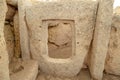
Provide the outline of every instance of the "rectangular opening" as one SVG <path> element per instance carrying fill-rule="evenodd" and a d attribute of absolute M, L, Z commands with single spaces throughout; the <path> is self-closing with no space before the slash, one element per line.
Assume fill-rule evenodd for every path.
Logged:
<path fill-rule="evenodd" d="M 48 53 L 49 57 L 54 58 L 60 59 L 64 59 L 72 57 L 73 51 L 72 51 L 73 37 L 72 39 L 73 35 L 73 32 L 74 28 L 73 30 L 74 21 L 70 20 L 49 20 L 47 21 L 48 31 Z"/>

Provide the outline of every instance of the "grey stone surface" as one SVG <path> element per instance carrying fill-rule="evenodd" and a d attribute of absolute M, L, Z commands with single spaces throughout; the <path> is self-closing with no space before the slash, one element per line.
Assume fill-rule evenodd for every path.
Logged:
<path fill-rule="evenodd" d="M 92 77 L 98 80 L 102 80 L 103 73 L 105 61 L 107 53 L 109 40 L 110 38 L 110 34 L 112 19 L 113 9 L 112 11 L 113 7 L 113 0 L 98 0 L 100 1 L 99 3 L 98 12 L 97 16 L 95 29 L 94 34 L 93 42 L 92 45 L 91 58 L 90 62 L 90 66 L 89 66 Z"/>
<path fill-rule="evenodd" d="M 70 77 L 74 76 L 78 74 L 83 65 L 84 60 L 89 50 L 89 47 L 92 39 L 95 21 L 95 18 L 97 6 L 97 1 L 90 1 L 92 0 L 85 1 L 81 0 L 71 1 L 65 0 L 67 1 L 61 1 L 59 2 L 55 1 L 51 2 L 47 1 L 46 2 L 42 1 L 35 1 L 31 2 L 27 0 L 26 1 L 20 0 L 18 2 L 19 7 L 20 25 L 20 32 L 22 51 L 22 57 L 24 58 L 30 56 L 30 52 L 31 54 L 33 59 L 36 59 L 39 63 L 40 68 L 43 72 L 59 76 L 65 76 Z M 73 33 L 72 46 L 72 57 L 65 59 L 60 59 L 50 58 L 48 55 L 48 44 L 47 46 L 48 40 L 48 24 L 54 21 L 72 21 L 73 28 L 72 35 Z"/>
<path fill-rule="evenodd" d="M 1 9 L 0 16 L 0 80 L 11 80 L 9 78 L 9 74 L 8 63 L 9 65 L 8 55 L 6 47 L 6 45 L 4 37 L 4 30 L 5 16 L 7 11 L 7 7 L 6 2 L 5 0 L 0 0 L 0 11 Z"/>

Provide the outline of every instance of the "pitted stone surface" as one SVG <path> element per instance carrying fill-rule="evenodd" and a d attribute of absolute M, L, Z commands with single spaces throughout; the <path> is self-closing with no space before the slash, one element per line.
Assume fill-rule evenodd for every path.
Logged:
<path fill-rule="evenodd" d="M 19 12 L 18 10 L 19 14 L 18 12 L 19 16 L 19 26 L 20 24 L 19 28 L 20 32 L 19 30 L 20 36 L 20 40 L 21 52 L 22 58 L 24 61 L 29 60 L 30 60 L 31 56 L 30 57 L 30 53 L 29 44 L 30 46 L 29 42 L 29 38 L 28 35 L 29 37 L 28 33 L 27 29 L 28 29 L 25 16 L 25 5 L 23 3 L 24 1 L 26 5 L 27 4 L 29 3 L 26 3 L 27 0 L 21 1 L 23 0 L 18 0 L 18 6 L 20 6 L 18 8 Z"/>
<path fill-rule="evenodd" d="M 20 36 L 22 36 L 22 41 L 24 41 L 25 43 L 26 44 L 22 45 L 22 51 L 26 53 L 26 49 L 23 49 L 23 47 L 30 51 L 30 53 L 24 54 L 21 56 L 25 57 L 31 53 L 33 59 L 34 59 L 38 60 L 40 68 L 42 71 L 47 73 L 59 76 L 66 76 L 71 77 L 77 75 L 81 68 L 83 64 L 85 57 L 88 52 L 89 48 L 92 38 L 94 28 L 95 20 L 96 17 L 93 15 L 96 15 L 97 3 L 96 1 L 90 1 L 88 0 L 87 2 L 82 0 L 72 1 L 64 1 L 56 2 L 58 1 L 52 2 L 36 1 L 30 2 L 28 1 L 26 5 L 26 1 L 19 0 L 18 3 L 19 7 L 20 5 L 19 12 L 19 16 L 23 15 L 22 16 L 22 18 L 20 20 Z M 48 44 L 47 46 L 48 40 L 48 24 L 44 22 L 47 21 L 51 21 L 54 20 L 73 20 L 71 21 L 75 22 L 73 32 L 74 32 L 74 36 L 72 44 L 73 53 L 71 58 L 65 59 L 56 59 L 48 57 Z M 26 43 L 24 40 L 24 37 L 25 39 L 27 34 L 28 38 L 28 42 L 26 39 Z M 26 31 L 28 31 L 28 33 L 24 33 L 23 30 Z M 23 28 L 23 23 L 25 24 Z M 23 44 L 22 42 L 20 43 Z M 49 11 L 49 15 L 48 13 Z"/>
<path fill-rule="evenodd" d="M 63 58 L 68 58 L 72 56 L 72 40 L 73 34 L 72 29 L 74 29 L 73 23 L 74 25 L 73 21 L 69 21 L 55 20 L 57 21 L 53 21 L 51 22 L 47 21 L 48 25 L 48 50 L 49 56 L 53 58 L 59 58 L 57 59 L 61 58 L 65 59 Z"/>
<path fill-rule="evenodd" d="M 30 61 L 26 61 L 21 63 L 19 66 L 20 71 L 17 72 L 11 75 L 11 80 L 36 80 L 36 79 L 38 72 L 38 65 L 37 61 L 31 60 Z"/>
<path fill-rule="evenodd" d="M 35 80 L 91 80 L 90 73 L 89 75 L 89 70 L 85 69 L 82 69 L 81 71 L 77 76 L 68 78 L 66 77 L 58 77 L 46 74 L 45 74 L 41 72 L 39 73 L 37 79 Z"/>
<path fill-rule="evenodd" d="M 99 4 L 97 17 L 96 24 L 95 28 L 93 41 L 92 46 L 91 54 L 89 55 L 91 55 L 90 66 L 89 66 L 92 77 L 96 79 L 97 80 L 102 80 L 102 79 L 104 68 L 105 61 L 107 53 L 109 40 L 110 38 L 110 33 L 112 20 L 113 6 L 113 0 L 98 0 L 100 1 Z"/>
<path fill-rule="evenodd" d="M 109 45 L 108 53 L 106 61 L 105 70 L 106 72 L 111 74 L 120 75 L 120 53 L 119 55 L 120 51 L 120 13 L 119 15 L 115 14 L 114 14 L 112 26 L 111 35 Z"/>
<path fill-rule="evenodd" d="M 8 66 L 9 62 L 8 55 L 6 47 L 6 45 L 4 37 L 4 30 L 5 16 L 7 11 L 7 7 L 6 2 L 5 0 L 0 0 L 0 11 L 1 9 L 0 16 L 0 80 L 10 80 L 9 77 L 9 71 Z"/>

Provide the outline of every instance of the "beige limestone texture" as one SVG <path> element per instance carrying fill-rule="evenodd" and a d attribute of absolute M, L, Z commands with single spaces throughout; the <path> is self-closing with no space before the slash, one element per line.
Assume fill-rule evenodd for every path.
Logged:
<path fill-rule="evenodd" d="M 25 9 L 25 4 L 24 6 L 23 2 L 27 4 L 26 5 L 29 3 L 25 2 L 29 0 L 22 0 L 24 1 L 20 0 L 18 2 L 18 6 L 20 6 L 18 8 L 19 12 L 18 10 L 19 14 L 18 12 L 19 16 L 19 24 L 20 28 L 19 26 L 20 34 L 20 40 L 21 52 L 22 58 L 24 61 L 29 60 L 30 60 L 31 56 L 30 53 L 29 44 L 30 46 L 29 42 L 29 37 L 28 32 L 27 28 L 28 30 L 28 25 L 26 21 L 25 12 L 26 14 Z"/>
<path fill-rule="evenodd" d="M 108 53 L 106 61 L 105 70 L 106 72 L 112 74 L 116 75 L 120 75 L 120 13 L 119 15 L 115 14 L 114 14 L 113 18 L 112 27 L 110 40 L 109 45 Z"/>
<path fill-rule="evenodd" d="M 58 76 L 65 76 L 70 77 L 74 76 L 78 74 L 80 70 L 83 65 L 84 60 L 89 50 L 89 47 L 92 39 L 95 21 L 95 18 L 97 6 L 97 1 L 92 1 L 88 0 L 88 1 L 81 0 L 75 1 L 71 1 L 49 2 L 37 1 L 29 2 L 29 0 L 23 1 L 24 0 L 19 0 L 18 3 L 19 8 L 20 32 L 21 41 L 22 57 L 28 57 L 31 53 L 32 58 L 37 60 L 39 63 L 40 69 L 44 72 L 50 74 L 52 74 Z M 74 27 L 72 30 L 74 37 L 73 35 L 72 44 L 72 55 L 70 58 L 66 59 L 60 59 L 50 58 L 48 55 L 48 44 L 47 46 L 48 40 L 48 26 L 47 21 L 61 21 L 59 20 L 65 21 L 63 20 L 71 21 L 74 23 Z M 28 51 L 30 51 L 29 54 L 23 52 L 27 52 Z M 49 15 L 48 13 L 49 11 Z"/>
<path fill-rule="evenodd" d="M 4 30 L 5 16 L 7 11 L 7 7 L 6 2 L 5 0 L 0 0 L 0 11 L 1 9 L 0 16 L 0 80 L 11 80 L 9 78 L 9 74 L 8 63 L 9 65 L 8 55 L 6 47 L 6 45 L 4 37 Z"/>
<path fill-rule="evenodd" d="M 15 46 L 14 37 L 14 33 L 13 26 L 9 25 L 11 24 L 6 24 L 4 27 L 4 35 L 7 48 L 7 51 L 9 55 L 9 61 L 10 63 L 12 59 L 14 54 Z"/>
<path fill-rule="evenodd" d="M 51 75 L 46 74 L 41 72 L 39 73 L 37 79 L 35 80 L 91 80 L 90 73 L 89 75 L 89 70 L 85 69 L 82 69 L 81 71 L 77 76 L 69 78 L 62 77 L 58 77 Z"/>
<path fill-rule="evenodd" d="M 16 72 L 17 73 L 15 73 L 10 76 L 11 80 L 36 80 L 36 79 L 38 72 L 38 65 L 37 61 L 33 60 L 28 60 L 30 61 L 20 62 L 21 63 L 17 66 L 16 70 L 17 68 Z M 14 67 L 13 65 L 12 69 Z"/>
<path fill-rule="evenodd" d="M 103 73 L 105 61 L 107 53 L 109 40 L 110 38 L 110 33 L 112 20 L 113 6 L 113 0 L 98 0 L 100 1 L 99 3 L 97 15 L 96 24 L 95 28 L 93 41 L 92 45 L 91 56 L 90 64 L 89 66 L 92 77 L 97 80 L 102 80 Z"/>
<path fill-rule="evenodd" d="M 57 23 L 56 21 L 56 25 L 54 21 L 52 25 L 52 22 L 50 25 L 49 23 L 48 32 L 49 37 L 48 35 L 48 41 L 51 42 L 52 42 L 59 46 L 59 45 L 63 45 L 69 42 L 71 42 L 72 30 L 71 24 L 66 22 L 59 22 Z M 53 28 L 50 28 L 51 27 Z"/>
<path fill-rule="evenodd" d="M 109 74 L 104 74 L 103 79 L 104 80 L 120 80 L 120 76 L 113 75 Z"/>
<path fill-rule="evenodd" d="M 9 4 L 16 7 L 18 3 L 17 4 L 18 0 L 6 0 L 8 4 Z"/>
<path fill-rule="evenodd" d="M 16 12 L 15 8 L 9 5 L 7 5 L 8 9 L 6 16 L 6 20 L 13 20 L 14 14 L 15 16 L 15 10 Z"/>
<path fill-rule="evenodd" d="M 50 75 L 40 72 L 38 75 L 37 79 L 35 80 L 95 80 L 91 78 L 90 73 L 88 69 L 82 69 L 80 73 L 76 76 L 71 78 L 59 77 L 54 76 Z M 109 74 L 105 74 L 105 72 L 102 80 L 120 80 L 120 76 L 113 75 Z"/>
<path fill-rule="evenodd" d="M 57 21 L 58 22 L 54 21 L 52 23 L 48 25 L 48 52 L 50 57 L 55 58 L 68 58 L 72 56 L 72 34 L 73 24 L 72 26 L 73 23 L 70 24 L 71 21 L 59 21 L 61 22 Z"/>
<path fill-rule="evenodd" d="M 20 42 L 20 38 L 19 25 L 19 15 L 17 11 L 16 12 L 16 13 L 14 17 L 14 22 L 13 20 L 14 24 L 14 28 L 15 40 L 15 57 L 18 58 L 19 58 L 21 53 Z"/>

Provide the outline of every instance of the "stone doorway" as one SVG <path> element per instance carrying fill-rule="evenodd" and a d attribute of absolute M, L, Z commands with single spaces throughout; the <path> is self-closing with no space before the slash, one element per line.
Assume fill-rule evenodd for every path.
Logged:
<path fill-rule="evenodd" d="M 49 57 L 53 58 L 62 59 L 68 58 L 72 57 L 73 50 L 72 48 L 74 29 L 73 24 L 74 26 L 74 21 L 70 20 L 50 20 L 46 21 L 48 28 L 48 53 Z"/>

